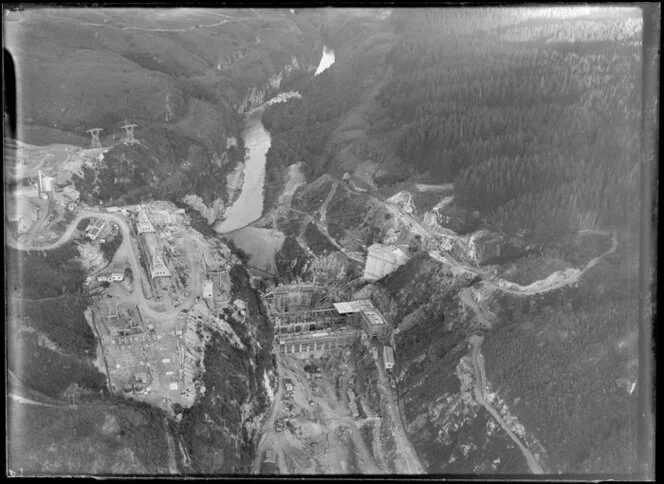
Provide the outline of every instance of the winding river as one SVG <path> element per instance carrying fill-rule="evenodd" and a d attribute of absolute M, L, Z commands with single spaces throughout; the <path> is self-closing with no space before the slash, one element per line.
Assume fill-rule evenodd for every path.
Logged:
<path fill-rule="evenodd" d="M 259 107 L 252 110 L 247 114 L 242 134 L 247 152 L 245 161 L 244 178 L 241 194 L 232 206 L 226 211 L 224 220 L 216 223 L 214 227 L 215 232 L 221 234 L 235 231 L 248 225 L 261 217 L 263 208 L 266 155 L 271 145 L 271 138 L 269 133 L 265 128 L 262 122 L 262 114 L 266 106 L 285 101 L 293 97 L 301 97 L 298 92 L 286 92 L 274 97 Z"/>
<path fill-rule="evenodd" d="M 245 161 L 244 178 L 241 194 L 232 206 L 227 209 L 224 220 L 215 223 L 213 230 L 219 234 L 224 234 L 238 230 L 261 218 L 263 208 L 266 156 L 271 144 L 271 136 L 262 123 L 262 113 L 267 106 L 277 103 L 284 102 L 293 97 L 302 97 L 298 92 L 291 91 L 279 94 L 262 105 L 252 110 L 246 115 L 242 134 L 247 152 Z M 330 67 L 335 61 L 334 52 L 324 47 L 322 57 L 315 74 L 316 75 Z"/>
<path fill-rule="evenodd" d="M 241 194 L 232 206 L 227 209 L 225 220 L 216 223 L 213 229 L 218 233 L 225 233 L 237 230 L 260 218 L 262 212 L 264 195 L 263 188 L 265 177 L 265 163 L 266 155 L 272 139 L 261 121 L 262 109 L 258 109 L 251 112 L 245 119 L 245 126 L 242 134 L 247 150 L 244 173 L 244 179 Z"/>

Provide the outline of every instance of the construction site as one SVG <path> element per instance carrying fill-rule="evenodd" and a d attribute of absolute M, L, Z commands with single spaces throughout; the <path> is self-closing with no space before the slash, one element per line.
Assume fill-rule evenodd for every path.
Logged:
<path fill-rule="evenodd" d="M 84 167 L 93 169 L 103 160 L 104 156 L 113 146 L 103 146 L 100 137 L 101 128 L 93 128 L 86 131 L 92 136 L 89 148 L 63 144 L 54 144 L 46 146 L 35 146 L 16 140 L 6 142 L 5 157 L 8 189 L 6 193 L 6 224 L 8 235 L 19 243 L 37 247 L 49 245 L 58 236 L 57 232 L 47 228 L 66 223 L 80 207 L 81 195 L 73 183 L 75 176 L 84 178 Z M 121 127 L 125 132 L 120 142 L 124 144 L 141 143 L 134 136 L 135 124 L 128 124 Z"/>
<path fill-rule="evenodd" d="M 394 435 L 400 429 L 394 427 L 400 419 L 396 404 L 393 349 L 390 345 L 391 326 L 370 299 L 347 300 L 349 294 L 332 285 L 319 285 L 312 283 L 296 283 L 278 286 L 262 296 L 267 313 L 274 326 L 274 351 L 277 357 L 278 381 L 272 408 L 265 425 L 254 471 L 263 474 L 313 474 L 317 473 L 350 474 L 405 472 L 418 472 L 415 458 L 407 453 L 391 465 L 392 455 L 398 453 L 405 440 Z M 376 388 L 370 393 L 363 382 L 356 382 L 356 378 L 373 379 Z"/>
<path fill-rule="evenodd" d="M 214 332 L 226 332 L 233 344 L 242 345 L 227 322 L 220 316 L 223 308 L 230 306 L 230 271 L 234 256 L 218 239 L 205 237 L 191 229 L 185 215 L 171 203 L 153 202 L 146 205 L 107 209 L 129 235 L 117 251 L 111 264 L 97 275 L 96 281 L 110 283 L 89 309 L 88 320 L 98 335 L 103 353 L 103 361 L 98 364 L 108 377 L 110 389 L 131 398 L 147 401 L 170 411 L 175 403 L 186 407 L 191 406 L 200 387 L 199 380 L 206 343 Z M 124 279 L 127 269 L 131 269 L 133 284 L 129 286 Z M 90 222 L 93 232 L 104 218 L 100 217 Z M 241 317 L 241 308 L 236 308 L 237 318 Z"/>
<path fill-rule="evenodd" d="M 329 350 L 349 346 L 360 337 L 386 342 L 389 337 L 390 327 L 371 301 L 367 299 L 347 302 L 331 302 L 327 291 L 324 287 L 311 284 L 293 284 L 279 286 L 263 296 L 265 306 L 274 325 L 275 339 L 274 344 L 280 354 L 301 358 L 312 356 L 319 357 Z"/>

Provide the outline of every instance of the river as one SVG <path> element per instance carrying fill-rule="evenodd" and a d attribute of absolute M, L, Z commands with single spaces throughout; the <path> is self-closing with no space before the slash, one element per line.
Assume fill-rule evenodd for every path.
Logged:
<path fill-rule="evenodd" d="M 271 138 L 269 133 L 265 128 L 262 122 L 262 114 L 266 106 L 286 101 L 292 97 L 300 97 L 300 93 L 292 92 L 281 93 L 257 108 L 250 111 L 245 118 L 244 127 L 242 134 L 247 152 L 245 160 L 244 179 L 241 194 L 232 206 L 226 211 L 224 220 L 216 223 L 214 227 L 215 232 L 221 234 L 235 231 L 248 225 L 261 217 L 263 208 L 266 154 L 271 144 Z"/>
<path fill-rule="evenodd" d="M 293 97 L 302 97 L 298 92 L 291 91 L 279 94 L 260 106 L 252 110 L 246 115 L 242 134 L 247 152 L 245 160 L 244 179 L 241 194 L 232 206 L 227 209 L 224 220 L 215 223 L 214 230 L 219 234 L 229 233 L 240 229 L 259 219 L 262 215 L 264 199 L 264 189 L 266 156 L 271 144 L 271 136 L 262 123 L 262 114 L 265 107 L 277 103 L 284 102 Z M 315 74 L 317 75 L 329 68 L 335 61 L 334 51 L 324 46 L 321 60 Z"/>
<path fill-rule="evenodd" d="M 240 229 L 261 217 L 264 197 L 263 188 L 265 177 L 265 158 L 271 143 L 271 139 L 261 120 L 262 114 L 262 109 L 256 109 L 249 113 L 245 119 L 245 126 L 242 134 L 247 150 L 247 155 L 245 160 L 244 179 L 241 194 L 232 206 L 225 212 L 225 220 L 215 223 L 214 230 L 218 233 L 225 233 Z"/>

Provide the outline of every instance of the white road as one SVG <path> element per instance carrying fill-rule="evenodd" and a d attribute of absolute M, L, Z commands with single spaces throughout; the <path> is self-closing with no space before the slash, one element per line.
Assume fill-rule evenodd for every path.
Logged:
<path fill-rule="evenodd" d="M 175 315 L 182 310 L 192 306 L 196 298 L 200 293 L 200 280 L 195 262 L 196 257 L 192 250 L 187 252 L 192 265 L 191 275 L 192 287 L 189 295 L 178 308 L 163 312 L 154 310 L 150 302 L 146 299 L 142 289 L 141 281 L 145 276 L 140 265 L 132 243 L 131 230 L 125 218 L 117 214 L 83 209 L 71 223 L 59 240 L 46 246 L 29 246 L 17 241 L 7 233 L 7 245 L 20 250 L 33 250 L 48 251 L 56 249 L 69 241 L 76 231 L 78 223 L 84 219 L 92 217 L 114 222 L 120 227 L 123 239 L 121 244 L 116 253 L 116 257 L 125 258 L 129 261 L 135 281 L 132 290 L 138 301 L 144 314 L 154 318 L 167 318 Z M 188 244 L 190 248 L 194 244 Z"/>
<path fill-rule="evenodd" d="M 58 405 L 45 403 L 36 401 L 22 397 L 11 392 L 8 396 L 13 400 L 18 402 L 20 403 L 39 406 L 48 407 L 62 407 L 62 405 Z"/>
<path fill-rule="evenodd" d="M 471 339 L 473 346 L 473 351 L 472 358 L 474 367 L 475 379 L 475 395 L 476 399 L 496 420 L 519 448 L 526 459 L 529 467 L 533 474 L 543 474 L 543 469 L 532 453 L 524 446 L 520 440 L 508 427 L 500 415 L 487 401 L 484 395 L 484 368 L 483 359 L 480 353 L 480 347 L 483 341 L 483 337 L 474 335 Z"/>
<path fill-rule="evenodd" d="M 491 328 L 491 323 L 486 317 L 480 310 L 472 296 L 472 291 L 470 287 L 466 287 L 460 291 L 460 294 L 462 302 L 471 308 L 475 314 L 476 318 L 487 328 Z"/>
<path fill-rule="evenodd" d="M 381 358 L 376 358 L 376 363 L 379 372 L 380 388 L 387 402 L 386 409 L 390 419 L 394 423 L 393 432 L 397 446 L 397 455 L 396 459 L 397 473 L 402 474 L 424 474 L 426 471 L 417 454 L 408 440 L 400 413 L 389 383 Z"/>

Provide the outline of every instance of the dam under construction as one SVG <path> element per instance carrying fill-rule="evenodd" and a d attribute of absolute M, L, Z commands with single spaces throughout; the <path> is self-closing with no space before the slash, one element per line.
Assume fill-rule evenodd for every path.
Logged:
<path fill-rule="evenodd" d="M 359 338 L 384 342 L 389 339 L 390 326 L 369 298 L 349 301 L 332 301 L 329 288 L 315 284 L 297 283 L 299 284 L 281 285 L 263 296 L 263 301 L 274 327 L 274 344 L 280 354 L 300 358 L 319 357 L 331 350 L 352 345 Z"/>

